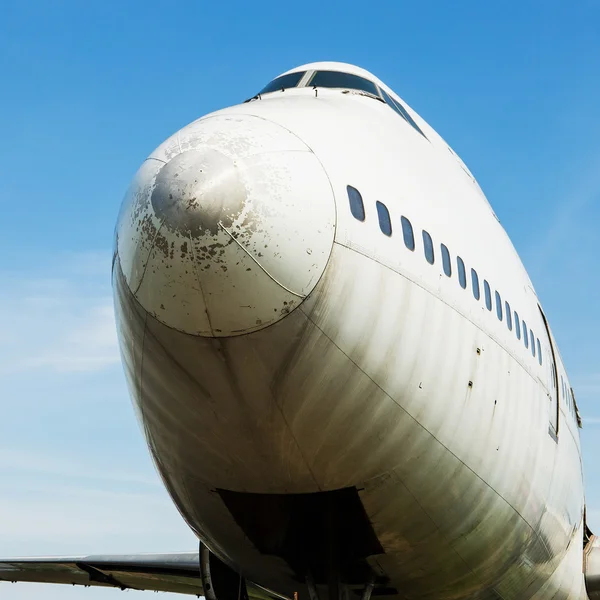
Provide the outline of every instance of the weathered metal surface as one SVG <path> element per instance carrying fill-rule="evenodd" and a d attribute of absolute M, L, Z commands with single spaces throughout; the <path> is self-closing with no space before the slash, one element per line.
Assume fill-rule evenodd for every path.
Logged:
<path fill-rule="evenodd" d="M 593 535 L 585 549 L 584 560 L 584 565 L 585 581 L 587 593 L 590 600 L 596 600 L 600 599 L 600 539 Z"/>
<path fill-rule="evenodd" d="M 140 169 L 127 195 L 117 229 L 118 249 L 124 274 L 135 297 L 151 316 L 173 328 L 192 334 L 219 337 L 242 334 L 265 327 L 284 317 L 314 288 L 325 267 L 333 244 L 335 217 L 333 195 L 327 175 L 313 153 L 293 133 L 262 119 L 247 116 L 211 118 L 197 121 L 173 137 L 174 149 L 169 141 L 151 156 Z"/>
<path fill-rule="evenodd" d="M 542 339 L 544 325 L 537 299 L 518 256 L 480 191 L 433 130 L 419 119 L 426 141 L 385 105 L 363 96 L 305 89 L 277 94 L 203 118 L 168 140 L 142 165 L 119 220 L 114 285 L 119 333 L 127 377 L 153 456 L 174 501 L 195 532 L 250 579 L 288 595 L 306 593 L 283 558 L 262 555 L 244 534 L 215 489 L 260 493 L 307 493 L 355 486 L 384 553 L 369 557 L 371 569 L 407 598 L 584 599 L 586 594 L 581 569 L 583 529 L 583 489 L 577 425 L 561 399 L 557 441 L 548 435 L 551 376 L 550 359 L 540 364 L 508 328 L 439 264 L 424 260 L 419 232 L 426 229 L 434 239 L 436 256 L 441 241 L 503 295 Z M 356 186 L 364 198 L 366 219 L 363 223 L 350 216 L 345 186 Z M 412 220 L 418 244 L 415 253 L 405 248 L 400 230 L 401 214 Z M 392 216 L 392 237 L 380 233 L 374 201 L 384 201 Z M 170 248 L 176 240 L 194 250 L 186 253 Z M 543 339 L 546 358 L 553 340 Z M 567 377 L 558 354 L 557 371 Z"/>

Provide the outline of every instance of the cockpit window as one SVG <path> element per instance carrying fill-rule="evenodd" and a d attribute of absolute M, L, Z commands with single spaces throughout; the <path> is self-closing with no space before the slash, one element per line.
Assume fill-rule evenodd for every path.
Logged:
<path fill-rule="evenodd" d="M 338 88 L 351 89 L 363 91 L 374 95 L 380 97 L 379 92 L 375 84 L 368 80 L 353 74 L 333 71 L 317 71 L 307 85 L 311 87 Z"/>
<path fill-rule="evenodd" d="M 259 94 L 264 94 L 276 91 L 281 91 L 287 88 L 291 88 L 296 87 L 306 72 L 307 71 L 295 72 L 286 74 L 279 77 L 270 82 L 267 86 L 260 91 Z"/>
<path fill-rule="evenodd" d="M 381 89 L 381 93 L 386 103 L 396 112 L 412 126 L 416 131 L 422 135 L 427 139 L 425 135 L 400 102 L 396 100 L 386 93 L 385 90 Z"/>

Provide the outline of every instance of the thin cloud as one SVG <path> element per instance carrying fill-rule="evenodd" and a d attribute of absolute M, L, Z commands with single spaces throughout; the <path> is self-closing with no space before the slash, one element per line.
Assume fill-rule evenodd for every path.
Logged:
<path fill-rule="evenodd" d="M 589 510 L 589 506 L 586 515 L 588 522 L 600 523 L 600 510 Z"/>
<path fill-rule="evenodd" d="M 576 378 L 575 383 L 575 391 L 577 395 L 594 396 L 600 397 L 600 373 L 596 373 L 579 378 Z"/>
<path fill-rule="evenodd" d="M 53 341 L 49 347 L 41 348 L 39 352 L 31 356 L 20 356 L 12 365 L 12 370 L 35 370 L 44 369 L 61 372 L 97 371 L 118 363 L 119 358 L 112 301 L 108 298 L 100 298 L 71 316 L 64 315 L 54 328 L 61 328 L 49 338 Z M 80 298 L 71 298 L 69 304 L 86 304 L 89 300 Z M 43 310 L 36 315 L 44 321 L 49 315 L 50 310 Z"/>
<path fill-rule="evenodd" d="M 0 375 L 28 372 L 57 372 L 62 373 L 99 371 L 119 363 L 119 355 L 109 280 L 110 266 L 110 256 L 95 253 L 62 257 L 46 269 L 46 273 L 0 273 L 0 329 L 2 333 L 2 342 L 0 346 Z"/>
<path fill-rule="evenodd" d="M 0 558 L 27 556 L 46 556 L 104 554 L 193 551 L 197 548 L 197 540 L 163 490 L 148 492 L 120 492 L 64 486 L 48 485 L 30 489 L 17 489 L 9 497 L 0 496 L 0 529 L 2 536 L 0 543 Z"/>
<path fill-rule="evenodd" d="M 136 471 L 112 464 L 106 459 L 89 456 L 82 458 L 67 452 L 58 450 L 52 446 L 49 453 L 47 448 L 42 451 L 34 448 L 21 446 L 9 446 L 5 444 L 0 447 L 0 472 L 4 478 L 15 473 L 29 477 L 33 481 L 37 478 L 59 477 L 64 478 L 74 478 L 89 485 L 93 481 L 97 487 L 102 485 L 126 483 L 137 486 L 148 486 L 154 488 L 163 489 L 155 472 L 144 469 Z"/>
<path fill-rule="evenodd" d="M 132 417 L 122 380 L 113 312 L 110 279 L 111 256 L 107 252 L 53 256 L 46 265 L 24 272 L 0 271 L 0 379 L 11 392 L 2 398 L 11 404 L 13 423 L 5 421 L 0 449 L 0 557 L 184 551 L 197 549 L 197 539 L 182 519 L 145 455 L 141 461 L 140 434 Z M 97 598 L 122 597 L 120 590 L 76 588 L 35 584 L 11 584 L 0 582 L 0 595 L 4 598 Z M 123 395 L 110 407 L 111 419 L 104 419 L 98 428 L 83 416 L 98 410 L 90 400 L 90 385 L 96 395 Z M 46 420 L 28 419 L 24 412 L 30 410 L 47 415 Z M 77 397 L 77 412 L 63 402 L 66 397 Z M 37 387 L 48 385 L 49 395 L 38 394 Z M 56 382 L 65 382 L 64 393 L 56 391 Z M 21 383 L 35 379 L 35 389 Z"/>
<path fill-rule="evenodd" d="M 563 197 L 558 199 L 554 204 L 554 209 L 552 217 L 547 227 L 540 230 L 535 238 L 535 243 L 531 245 L 528 263 L 531 271 L 541 272 L 546 269 L 555 267 L 556 257 L 563 255 L 566 236 L 564 232 L 580 231 L 583 224 L 588 222 L 588 207 L 597 202 L 600 195 L 600 156 L 593 156 L 580 172 L 573 176 L 571 183 L 563 189 Z M 579 243 L 579 239 L 575 238 L 574 242 Z"/>

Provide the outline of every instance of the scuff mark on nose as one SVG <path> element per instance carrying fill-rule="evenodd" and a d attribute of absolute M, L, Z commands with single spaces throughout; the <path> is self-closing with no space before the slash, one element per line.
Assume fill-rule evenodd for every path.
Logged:
<path fill-rule="evenodd" d="M 233 160 L 213 149 L 205 148 L 201 150 L 188 150 L 178 155 L 162 167 L 157 176 L 151 200 L 156 217 L 170 230 L 197 238 L 208 232 L 214 235 L 218 233 L 219 221 L 226 226 L 230 226 L 243 209 L 247 198 L 247 192 Z"/>

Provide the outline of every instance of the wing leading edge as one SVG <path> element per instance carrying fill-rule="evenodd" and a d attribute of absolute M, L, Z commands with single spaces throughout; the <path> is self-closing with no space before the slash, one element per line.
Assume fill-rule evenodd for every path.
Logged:
<path fill-rule="evenodd" d="M 192 552 L 167 554 L 107 555 L 70 557 L 49 557 L 17 558 L 0 560 L 0 581 L 17 582 L 32 582 L 111 587 L 123 589 L 149 590 L 194 595 L 199 596 L 204 595 L 199 567 L 199 554 Z M 260 586 L 247 581 L 248 597 L 253 600 L 271 600 L 277 597 Z"/>

